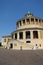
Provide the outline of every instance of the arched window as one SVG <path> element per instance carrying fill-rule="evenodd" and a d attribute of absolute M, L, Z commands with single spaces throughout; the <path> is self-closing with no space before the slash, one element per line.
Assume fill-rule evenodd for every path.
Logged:
<path fill-rule="evenodd" d="M 33 38 L 38 38 L 38 31 L 33 31 Z"/>

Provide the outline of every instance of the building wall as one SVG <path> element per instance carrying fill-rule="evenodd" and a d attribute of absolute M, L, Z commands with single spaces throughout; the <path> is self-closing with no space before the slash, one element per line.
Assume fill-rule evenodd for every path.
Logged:
<path fill-rule="evenodd" d="M 39 39 L 41 40 L 37 39 L 39 40 L 36 39 L 35 40 L 31 40 L 31 43 L 19 43 L 14 40 L 15 41 L 10 41 L 8 44 L 9 47 L 7 48 L 10 49 L 10 44 L 12 43 L 13 44 L 13 48 L 11 49 L 16 49 L 20 50 L 22 46 L 22 49 L 26 50 L 33 49 L 34 49 L 34 47 L 37 49 L 43 49 L 43 40 Z M 41 43 L 41 48 L 40 46 Z M 37 47 L 36 45 L 37 43 Z"/>
<path fill-rule="evenodd" d="M 41 39 L 43 39 L 43 29 L 42 31 L 41 29 L 40 34 Z"/>
<path fill-rule="evenodd" d="M 7 36 L 3 37 L 2 38 L 2 46 L 6 48 L 6 46 L 9 50 L 10 48 L 15 49 L 28 49 L 26 50 L 31 49 L 36 49 L 34 48 L 39 49 L 43 49 L 43 20 L 39 18 L 34 16 L 30 13 L 27 13 L 25 17 L 24 15 L 24 18 L 19 20 L 18 22 L 17 20 L 17 26 L 16 31 L 14 31 L 11 35 L 12 37 Z M 38 38 L 33 38 L 33 31 L 38 31 Z M 27 39 L 26 38 L 26 31 L 30 31 L 31 38 Z M 23 32 L 23 39 L 19 39 L 19 33 L 22 32 Z M 15 33 L 17 33 L 17 39 L 15 39 Z M 27 40 L 29 43 L 26 43 Z M 3 40 L 7 39 L 6 40 L 6 41 Z M 27 19 L 28 19 L 28 20 L 27 21 Z M 9 39 L 11 40 L 8 40 Z M 13 47 L 12 48 L 12 46 L 13 46 Z"/>
<path fill-rule="evenodd" d="M 20 40 L 19 38 L 19 34 L 18 36 L 19 32 L 17 32 L 17 36 L 18 35 L 16 42 L 15 40 L 11 41 L 9 41 L 8 45 L 9 47 L 7 48 L 11 48 L 10 47 L 11 42 L 13 44 L 13 48 L 11 49 L 21 49 L 21 47 L 22 45 L 22 49 L 26 50 L 27 48 L 27 50 L 30 49 L 34 49 L 34 47 L 37 49 L 43 49 L 43 39 L 41 39 L 40 30 L 36 30 L 38 31 L 38 39 L 33 39 L 33 31 L 37 31 L 35 30 L 30 30 L 28 31 L 30 31 L 31 35 L 31 39 L 26 39 L 25 36 L 26 38 L 25 33 L 27 31 L 29 30 L 27 30 L 21 32 L 23 32 L 23 39 Z M 26 43 L 26 41 L 30 41 L 30 43 Z M 15 45 L 16 43 L 16 47 Z M 36 45 L 37 43 L 37 47 Z M 41 32 L 41 34 L 42 34 L 42 33 Z M 15 37 L 15 36 L 14 35 L 14 37 Z M 19 41 L 19 42 L 18 43 L 18 41 Z M 41 46 L 41 47 L 40 48 L 40 46 Z"/>
<path fill-rule="evenodd" d="M 15 41 L 15 33 L 13 35 L 13 40 L 12 37 L 8 37 L 7 35 L 7 37 L 3 37 L 2 40 L 2 46 L 6 48 L 6 46 L 9 50 L 10 48 L 10 44 L 13 44 L 13 48 L 11 49 L 21 49 L 22 46 L 22 49 L 26 50 L 31 49 L 35 48 L 34 47 L 38 49 L 43 49 L 43 30 L 33 29 L 30 30 L 30 29 L 26 30 L 18 31 L 16 32 L 17 34 L 17 39 Z M 38 39 L 34 39 L 33 36 L 33 31 L 38 31 Z M 26 31 L 30 31 L 31 38 L 30 39 L 26 39 Z M 19 39 L 19 32 L 23 32 L 23 39 Z M 30 41 L 30 43 L 26 43 L 26 41 Z M 6 41 L 3 40 L 7 39 L 6 40 Z M 37 47 L 36 45 L 37 43 Z M 40 46 L 41 44 L 41 48 Z M 10 40 L 9 41 L 9 39 L 10 39 Z"/>
<path fill-rule="evenodd" d="M 18 30 L 19 29 L 30 28 L 37 28 L 35 27 L 40 28 L 41 28 L 43 27 L 39 24 L 25 24 L 21 26 L 18 26 L 20 27 L 16 29 Z"/>
<path fill-rule="evenodd" d="M 6 48 L 8 41 L 12 39 L 12 37 L 7 37 L 9 36 L 5 37 L 2 37 L 2 46 Z"/>
<path fill-rule="evenodd" d="M 16 23 L 18 23 L 17 30 L 19 29 L 28 28 L 35 27 L 42 28 L 43 27 L 42 23 L 43 24 L 42 20 L 38 18 L 32 17 L 29 17 L 25 18 L 22 20 L 20 20 L 21 22 L 21 26 L 19 21 Z M 30 21 L 28 23 L 26 19 L 29 19 Z M 31 21 L 31 18 L 35 19 L 33 20 L 35 21 Z M 23 21 L 24 19 L 25 21 L 25 23 L 23 25 Z M 37 22 L 34 20 L 37 19 Z M 40 20 L 40 21 L 39 22 L 39 20 Z"/>

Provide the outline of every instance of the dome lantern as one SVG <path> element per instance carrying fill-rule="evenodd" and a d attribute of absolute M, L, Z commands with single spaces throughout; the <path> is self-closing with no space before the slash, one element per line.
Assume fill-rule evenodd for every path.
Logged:
<path fill-rule="evenodd" d="M 28 11 L 25 15 L 25 17 L 29 17 L 34 15 L 32 13 Z"/>

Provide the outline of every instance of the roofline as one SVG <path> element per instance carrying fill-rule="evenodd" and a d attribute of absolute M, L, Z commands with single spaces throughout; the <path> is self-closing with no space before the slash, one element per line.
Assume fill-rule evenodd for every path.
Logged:
<path fill-rule="evenodd" d="M 34 16 L 29 17 L 26 17 L 19 19 L 16 23 L 24 19 L 28 18 L 32 18 L 32 17 L 35 18 L 43 20 L 42 18 Z"/>
<path fill-rule="evenodd" d="M 2 38 L 11 37 L 11 35 L 6 35 L 8 36 L 2 36 Z"/>

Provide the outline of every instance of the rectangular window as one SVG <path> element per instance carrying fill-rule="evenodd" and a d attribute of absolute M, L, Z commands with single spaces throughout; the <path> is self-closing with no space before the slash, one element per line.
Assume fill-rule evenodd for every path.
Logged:
<path fill-rule="evenodd" d="M 23 24 L 25 24 L 25 20 L 23 20 Z"/>
<path fill-rule="evenodd" d="M 31 18 L 31 23 L 34 24 L 34 18 Z"/>
<path fill-rule="evenodd" d="M 15 33 L 15 39 L 17 39 L 17 33 Z"/>
<path fill-rule="evenodd" d="M 39 19 L 39 23 L 41 23 L 41 19 Z"/>
<path fill-rule="evenodd" d="M 33 38 L 38 38 L 38 31 L 33 31 Z"/>
<path fill-rule="evenodd" d="M 34 18 L 30 18 L 32 19 L 30 20 L 34 22 Z"/>
<path fill-rule="evenodd" d="M 30 31 L 26 31 L 26 39 L 30 39 Z"/>
<path fill-rule="evenodd" d="M 19 39 L 23 39 L 23 32 L 20 32 L 19 35 Z"/>
<path fill-rule="evenodd" d="M 26 18 L 27 22 L 28 22 L 31 20 L 27 19 Z"/>
<path fill-rule="evenodd" d="M 38 23 L 38 19 L 35 19 L 35 22 Z"/>
<path fill-rule="evenodd" d="M 29 23 L 30 25 L 30 20 L 28 19 L 26 19 L 27 23 Z"/>

